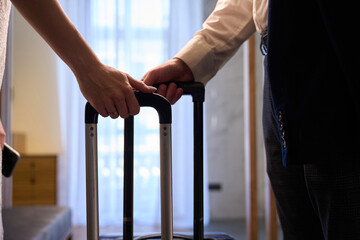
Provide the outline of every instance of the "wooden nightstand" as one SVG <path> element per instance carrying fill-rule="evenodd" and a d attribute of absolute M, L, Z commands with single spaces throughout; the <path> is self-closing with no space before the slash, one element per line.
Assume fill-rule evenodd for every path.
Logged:
<path fill-rule="evenodd" d="M 13 206 L 32 205 L 56 205 L 56 156 L 30 156 L 22 155 L 20 160 L 13 175 Z"/>

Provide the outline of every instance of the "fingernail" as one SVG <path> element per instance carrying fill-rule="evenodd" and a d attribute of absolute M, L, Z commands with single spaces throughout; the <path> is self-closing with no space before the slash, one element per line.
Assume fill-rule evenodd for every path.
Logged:
<path fill-rule="evenodd" d="M 150 86 L 149 87 L 150 89 L 155 92 L 157 89 L 156 87 Z"/>

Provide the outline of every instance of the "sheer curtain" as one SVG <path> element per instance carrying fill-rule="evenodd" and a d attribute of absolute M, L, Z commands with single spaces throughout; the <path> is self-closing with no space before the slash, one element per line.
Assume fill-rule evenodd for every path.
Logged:
<path fill-rule="evenodd" d="M 172 57 L 192 36 L 202 25 L 202 0 L 75 0 L 60 0 L 60 4 L 103 62 L 128 73 L 139 80 L 145 72 Z M 71 206 L 73 213 L 73 224 L 78 225 L 86 225 L 85 196 L 84 111 L 85 101 L 80 92 L 72 74 L 63 63 L 59 63 L 59 86 L 61 109 L 62 135 L 64 152 L 58 159 L 58 204 Z M 134 219 L 136 223 L 151 225 L 160 224 L 159 159 L 158 118 L 154 110 L 142 108 L 139 116 L 135 117 Z M 99 204 L 101 225 L 122 225 L 123 188 L 123 120 L 104 119 L 100 117 L 98 127 L 99 155 Z M 191 99 L 185 97 L 173 107 L 173 168 L 174 226 L 178 228 L 187 228 L 192 226 L 193 216 L 193 195 L 192 106 Z M 207 187 L 205 189 L 205 224 L 209 219 Z"/>

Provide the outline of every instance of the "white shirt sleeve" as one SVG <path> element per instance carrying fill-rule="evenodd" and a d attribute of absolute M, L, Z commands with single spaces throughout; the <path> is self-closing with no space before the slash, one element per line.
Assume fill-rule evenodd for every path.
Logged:
<path fill-rule="evenodd" d="M 250 37 L 256 30 L 253 18 L 253 4 L 252 0 L 219 0 L 213 12 L 203 24 L 203 29 L 197 32 L 191 40 L 186 44 L 184 48 L 177 53 L 175 57 L 182 59 L 191 69 L 197 82 L 207 83 L 217 72 L 235 53 L 242 43 Z"/>

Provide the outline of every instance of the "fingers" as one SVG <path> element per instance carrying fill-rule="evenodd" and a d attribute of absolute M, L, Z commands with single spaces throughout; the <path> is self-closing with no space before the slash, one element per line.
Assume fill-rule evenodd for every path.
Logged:
<path fill-rule="evenodd" d="M 108 110 L 107 112 L 108 116 L 109 116 L 113 119 L 115 119 L 119 117 L 120 116 L 119 111 L 114 108 L 116 107 L 112 108 L 115 110 Z"/>
<path fill-rule="evenodd" d="M 176 90 L 175 94 L 173 98 L 170 102 L 171 104 L 175 104 L 181 97 L 183 94 L 183 89 L 180 88 L 176 89 Z"/>
<path fill-rule="evenodd" d="M 133 78 L 129 75 L 127 75 L 130 85 L 135 89 L 142 92 L 147 93 L 152 93 L 156 91 L 157 89 L 155 87 L 148 85 L 144 82 L 143 81 L 139 81 Z"/>
<path fill-rule="evenodd" d="M 109 116 L 114 119 L 119 118 L 117 117 L 125 118 L 129 117 L 131 115 L 135 115 L 139 113 L 140 111 L 140 107 L 138 102 L 132 89 L 127 92 L 123 94 L 125 95 L 121 96 L 119 95 L 115 97 L 114 97 L 112 102 L 107 109 L 108 116 Z"/>
<path fill-rule="evenodd" d="M 150 86 L 145 85 L 144 83 L 136 80 L 127 74 L 107 65 L 101 64 L 98 68 L 94 68 L 91 72 L 84 75 L 81 74 L 77 75 L 78 82 L 82 93 L 88 101 L 96 110 L 101 116 L 105 117 L 109 116 L 114 119 L 119 117 L 126 118 L 130 115 L 134 115 L 139 114 L 140 108 L 134 93 L 133 88 L 146 92 L 154 92 L 156 89 Z"/>
<path fill-rule="evenodd" d="M 133 91 L 129 85 L 126 89 L 121 89 L 124 91 L 118 91 L 114 88 L 107 91 L 96 98 L 96 101 L 92 102 L 90 101 L 91 104 L 97 111 L 102 117 L 111 117 L 113 120 L 119 117 L 123 118 L 127 118 L 131 115 L 135 115 L 139 113 L 140 107 Z"/>
<path fill-rule="evenodd" d="M 177 85 L 174 83 L 170 83 L 168 86 L 165 97 L 166 97 L 171 104 L 172 104 L 172 101 L 175 95 L 176 89 L 177 89 Z"/>
<path fill-rule="evenodd" d="M 178 69 L 178 65 L 174 63 L 174 59 L 171 59 L 152 69 L 144 75 L 141 81 L 145 83 L 146 84 L 151 86 L 155 84 L 168 82 L 171 81 L 175 81 L 175 80 L 180 78 L 182 74 L 182 72 Z"/>
<path fill-rule="evenodd" d="M 161 84 L 156 92 L 168 99 L 168 101 L 172 104 L 176 103 L 183 94 L 183 89 L 177 88 L 176 83 L 171 83 L 167 86 L 160 83 L 174 82 L 172 81 L 187 82 L 194 81 L 194 77 L 192 72 L 190 68 L 182 60 L 177 58 L 173 58 L 158 66 L 154 68 L 145 74 L 142 79 L 143 82 L 148 85 L 151 85 L 159 83 Z"/>
<path fill-rule="evenodd" d="M 132 115 L 137 115 L 140 111 L 140 107 L 134 93 L 131 89 L 127 89 L 129 90 L 122 95 L 118 94 L 112 97 L 113 101 L 107 101 L 105 109 L 102 113 L 98 112 L 104 117 L 108 117 L 109 116 L 114 119 L 119 118 L 117 117 L 126 118 Z M 157 93 L 163 96 L 168 99 L 171 104 L 175 104 L 179 100 L 183 93 L 183 89 L 177 87 L 176 83 L 170 83 L 168 87 L 164 84 L 160 85 Z M 137 81 L 134 78 L 133 81 Z"/>
<path fill-rule="evenodd" d="M 178 86 L 174 83 L 170 83 L 167 87 L 165 84 L 161 84 L 158 89 L 157 93 L 165 97 L 171 104 L 175 104 L 181 97 L 183 93 L 183 89 L 179 88 L 176 87 Z"/>
<path fill-rule="evenodd" d="M 132 91 L 128 93 L 126 99 L 126 104 L 128 108 L 128 116 L 131 115 L 137 115 L 140 111 L 140 107 L 138 102 L 133 91 Z"/>
<path fill-rule="evenodd" d="M 160 84 L 162 85 L 159 85 L 157 92 L 159 94 L 165 97 L 166 97 L 167 87 L 165 84 Z"/>
<path fill-rule="evenodd" d="M 138 102 L 133 91 L 135 89 L 147 93 L 152 93 L 157 90 L 151 85 L 158 83 L 173 81 L 180 81 L 184 82 L 194 80 L 191 72 L 184 62 L 177 59 L 172 59 L 167 61 L 163 64 L 157 67 L 145 74 L 141 81 L 136 80 L 127 74 L 106 65 L 102 64 L 97 68 L 92 69 L 92 71 L 85 74 L 77 74 L 77 77 L 80 88 L 84 96 L 97 111 L 101 116 L 105 117 L 109 116 L 114 119 L 119 117 L 126 118 L 130 115 L 135 115 L 139 113 L 140 109 Z M 158 88 L 158 93 L 167 98 L 172 105 L 183 95 L 183 90 L 179 88 L 173 83 L 168 86 L 164 85 Z M 186 73 L 190 71 L 190 75 Z"/>
<path fill-rule="evenodd" d="M 141 80 L 142 81 L 148 85 L 151 85 L 173 81 L 186 82 L 194 81 L 194 76 L 191 69 L 189 67 L 185 62 L 178 58 L 173 58 L 154 68 L 145 74 Z"/>
<path fill-rule="evenodd" d="M 158 82 L 168 81 L 172 79 L 179 79 L 179 76 L 182 76 L 182 71 L 177 71 L 177 66 L 173 60 L 167 62 L 153 71 L 151 71 L 145 75 L 141 81 L 136 80 L 129 75 L 112 68 L 104 65 L 104 71 L 97 72 L 90 77 L 96 80 L 92 80 L 94 84 L 81 84 L 84 95 L 101 116 L 106 117 L 110 116 L 111 118 L 115 119 L 119 117 L 126 118 L 130 115 L 137 115 L 140 111 L 140 107 L 133 91 L 135 89 L 147 93 L 152 93 L 156 91 L 156 88 L 152 87 L 151 85 Z M 183 89 L 178 89 L 175 83 L 171 83 L 168 87 L 165 85 L 161 85 L 158 90 L 158 93 L 167 98 L 170 103 L 173 104 L 183 95 Z M 103 79 L 103 75 L 107 76 L 106 80 L 100 82 L 96 79 Z"/>

